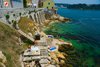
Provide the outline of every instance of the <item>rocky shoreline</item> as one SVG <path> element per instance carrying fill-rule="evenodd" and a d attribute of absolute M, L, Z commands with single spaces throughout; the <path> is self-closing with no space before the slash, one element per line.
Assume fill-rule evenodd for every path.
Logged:
<path fill-rule="evenodd" d="M 0 52 L 0 67 L 7 67 L 5 65 L 7 62 L 7 60 L 5 56 L 1 50 Z"/>
<path fill-rule="evenodd" d="M 60 65 L 65 63 L 64 59 L 65 59 L 64 53 L 60 52 L 59 50 L 59 46 L 61 46 L 63 44 L 70 46 L 69 47 L 73 45 L 69 42 L 66 42 L 60 39 L 58 39 L 54 38 L 52 42 L 52 44 L 54 44 L 57 49 L 55 51 L 51 52 L 50 53 L 51 58 L 54 59 L 57 64 Z M 64 23 L 65 22 L 69 22 L 71 20 L 67 18 L 65 18 L 56 14 L 55 14 L 48 20 L 46 20 L 47 25 L 43 25 L 46 27 L 50 25 L 48 24 L 57 23 L 55 22 L 60 22 Z M 30 25 L 31 25 L 33 29 L 34 25 L 33 27 L 31 23 Z M 48 35 L 43 32 L 45 35 L 45 36 Z M 36 31 L 41 31 L 39 29 Z M 37 27 L 37 26 L 36 25 L 36 27 Z M 26 29 L 25 28 L 25 30 L 26 30 Z M 54 55 L 54 56 L 53 57 L 53 55 Z"/>
<path fill-rule="evenodd" d="M 62 67 L 63 64 L 66 65 L 65 59 L 67 58 L 64 56 L 68 55 L 61 51 L 62 44 L 63 45 L 68 46 L 66 47 L 70 49 L 71 46 L 72 48 L 72 43 L 71 42 L 67 42 L 61 39 L 59 39 L 53 38 L 52 42 L 51 43 L 55 48 L 56 46 L 56 50 L 52 51 L 49 52 L 50 57 L 54 60 L 55 63 L 61 67 Z M 47 36 L 47 34 L 43 32 L 41 32 L 40 35 L 45 36 Z"/>
<path fill-rule="evenodd" d="M 53 24 L 54 23 L 66 23 L 72 21 L 72 19 L 68 18 L 66 18 L 57 14 L 53 14 L 55 15 L 52 15 L 50 19 L 45 20 L 45 21 L 44 25 L 43 23 L 44 27 L 48 27 L 48 26 Z"/>
<path fill-rule="evenodd" d="M 59 22 L 68 22 L 72 20 L 68 18 L 66 18 L 57 14 L 54 14 L 51 18 L 51 20 L 55 20 Z"/>
<path fill-rule="evenodd" d="M 66 56 L 67 55 L 69 54 L 66 54 L 65 53 L 61 51 L 61 47 L 64 45 L 65 46 L 67 46 L 67 48 L 71 49 L 69 48 L 73 47 L 71 42 L 67 42 L 59 38 L 60 39 L 54 38 L 52 42 L 55 46 L 57 49 L 55 51 L 51 52 L 50 53 L 51 58 L 53 58 L 57 64 L 61 67 L 63 67 L 61 66 L 66 67 Z M 45 24 L 46 22 L 46 24 L 44 29 L 49 27 L 49 25 L 52 25 L 54 23 L 63 23 L 71 21 L 71 19 L 62 17 L 62 16 L 56 14 L 52 16 L 50 20 L 46 20 Z M 47 35 L 44 31 L 42 32 L 46 35 Z M 64 64 L 65 66 L 63 66 Z M 67 66 L 68 66 L 68 65 L 67 64 Z"/>
<path fill-rule="evenodd" d="M 58 48 L 57 47 L 58 50 L 52 54 L 51 55 L 53 55 L 53 54 L 56 55 L 56 59 L 58 59 L 59 61 L 56 60 L 56 63 L 57 61 L 60 66 L 61 67 L 88 67 L 88 61 L 85 60 L 88 60 L 86 59 L 90 57 L 85 58 L 83 57 L 86 57 L 88 55 L 86 50 L 81 50 L 77 49 L 73 46 L 71 42 L 68 42 L 71 44 L 57 44 Z M 54 40 L 58 43 L 60 43 L 57 41 L 61 40 L 60 37 L 60 35 L 65 36 L 68 34 L 63 35 L 56 32 L 59 31 L 58 28 L 54 29 L 55 27 L 56 26 L 51 23 L 57 23 L 54 21 L 53 20 L 50 24 L 52 25 L 47 26 L 47 30 L 45 32 L 46 34 L 50 34 L 54 36 L 56 38 L 53 38 L 58 40 Z M 59 22 L 62 24 L 64 23 Z M 61 57 L 58 56 L 59 54 L 60 56 Z M 63 42 L 65 42 L 64 40 Z"/>

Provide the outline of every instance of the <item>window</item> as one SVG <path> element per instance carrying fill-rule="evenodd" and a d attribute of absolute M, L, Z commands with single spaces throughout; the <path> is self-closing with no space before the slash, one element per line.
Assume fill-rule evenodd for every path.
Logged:
<path fill-rule="evenodd" d="M 35 51 L 38 52 L 38 50 Z"/>
<path fill-rule="evenodd" d="M 50 5 L 50 3 L 47 4 Z"/>

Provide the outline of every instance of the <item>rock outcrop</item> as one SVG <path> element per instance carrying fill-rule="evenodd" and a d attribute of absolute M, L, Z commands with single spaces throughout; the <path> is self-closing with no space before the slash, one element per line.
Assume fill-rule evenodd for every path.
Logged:
<path fill-rule="evenodd" d="M 0 53 L 0 67 L 6 67 L 5 64 L 7 61 L 7 60 L 3 53 L 2 52 L 1 50 Z"/>
<path fill-rule="evenodd" d="M 71 19 L 63 17 L 59 15 L 56 15 L 56 14 L 52 16 L 51 19 L 51 20 L 55 20 L 59 22 L 66 22 L 71 21 Z"/>
<path fill-rule="evenodd" d="M 19 54 L 23 51 L 23 47 L 21 46 L 19 46 L 19 42 L 18 37 L 20 37 L 20 34 L 14 29 L 13 29 L 10 27 L 6 25 L 1 22 L 0 23 L 0 52 L 1 50 L 0 55 L 0 67 L 4 67 L 4 65 L 7 67 L 21 67 L 19 59 Z"/>

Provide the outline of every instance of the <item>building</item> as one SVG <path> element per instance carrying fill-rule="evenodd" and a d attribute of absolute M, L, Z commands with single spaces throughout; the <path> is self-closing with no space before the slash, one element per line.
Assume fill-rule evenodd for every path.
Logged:
<path fill-rule="evenodd" d="M 40 51 L 39 47 L 35 46 L 31 46 L 31 48 L 26 50 L 25 51 L 23 55 L 26 56 L 40 56 Z"/>
<path fill-rule="evenodd" d="M 39 47 L 35 46 L 31 46 L 31 50 L 33 55 L 40 55 L 40 51 Z"/>
<path fill-rule="evenodd" d="M 37 8 L 38 8 L 38 6 L 39 0 L 32 0 L 32 7 Z"/>
<path fill-rule="evenodd" d="M 40 50 L 38 46 L 31 46 L 31 48 L 24 51 L 23 56 L 23 61 L 29 61 L 41 59 L 40 54 Z"/>
<path fill-rule="evenodd" d="M 43 2 L 43 8 L 52 9 L 55 7 L 55 4 L 53 0 L 45 0 L 47 1 Z"/>
<path fill-rule="evenodd" d="M 23 0 L 17 0 L 19 1 L 15 0 L 0 0 L 0 8 L 23 8 Z"/>
<path fill-rule="evenodd" d="M 31 7 L 38 8 L 38 6 L 39 0 L 26 0 L 26 7 Z"/>
<path fill-rule="evenodd" d="M 27 7 L 32 7 L 32 0 L 26 0 L 26 3 Z"/>
<path fill-rule="evenodd" d="M 54 9 L 55 5 L 54 1 L 52 0 L 39 0 L 39 7 L 42 8 L 46 8 L 52 10 L 50 9 Z"/>
<path fill-rule="evenodd" d="M 38 8 L 43 8 L 43 2 L 47 1 L 45 0 L 39 0 L 38 6 L 40 7 Z"/>
<path fill-rule="evenodd" d="M 12 7 L 12 3 L 11 0 L 1 0 L 1 8 L 11 8 Z"/>
<path fill-rule="evenodd" d="M 19 1 L 12 0 L 12 8 L 23 8 L 23 0 L 19 0 Z"/>

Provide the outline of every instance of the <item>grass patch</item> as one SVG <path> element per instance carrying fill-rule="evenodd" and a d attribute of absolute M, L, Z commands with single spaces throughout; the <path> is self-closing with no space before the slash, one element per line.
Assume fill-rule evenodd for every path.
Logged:
<path fill-rule="evenodd" d="M 23 51 L 23 47 L 18 45 L 19 41 L 18 42 L 18 37 L 21 35 L 17 33 L 16 30 L 12 29 L 8 26 L 0 22 L 0 51 L 2 51 L 4 55 L 5 55 L 7 59 L 7 63 L 6 64 L 5 63 L 6 67 L 16 67 L 17 64 L 17 67 L 21 67 L 19 60 L 19 56 L 22 51 Z"/>
<path fill-rule="evenodd" d="M 26 17 L 21 17 L 21 18 L 18 24 L 20 29 L 27 34 L 30 33 L 32 33 L 34 36 L 35 30 L 35 25 L 36 27 L 35 23 L 36 22 L 34 22 L 30 19 Z"/>

